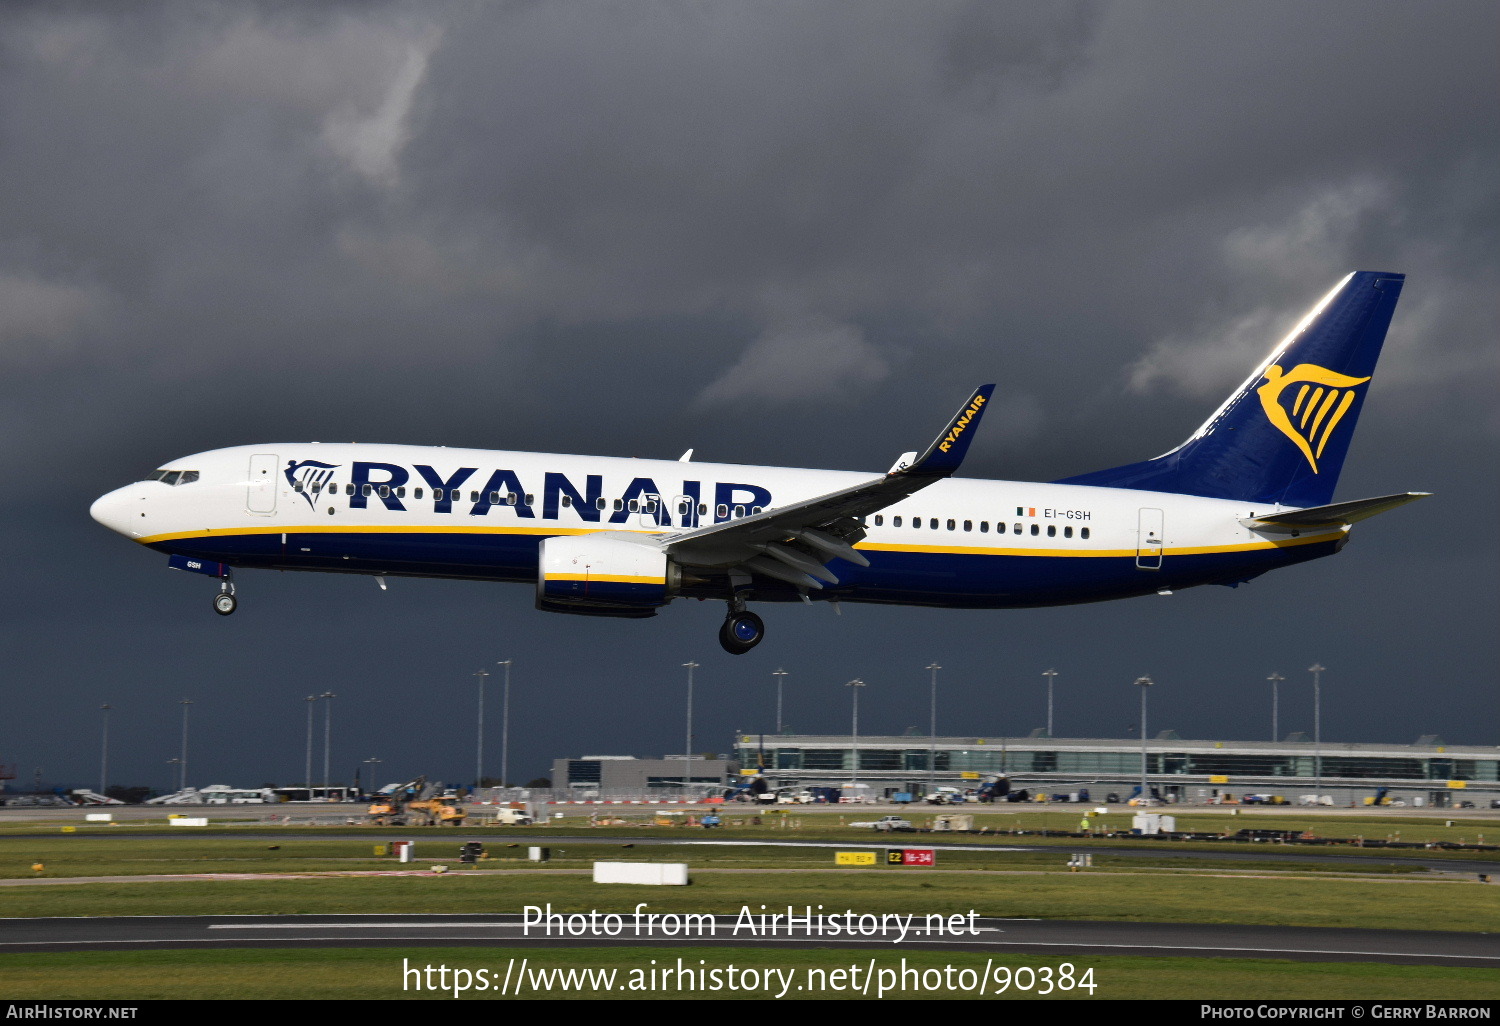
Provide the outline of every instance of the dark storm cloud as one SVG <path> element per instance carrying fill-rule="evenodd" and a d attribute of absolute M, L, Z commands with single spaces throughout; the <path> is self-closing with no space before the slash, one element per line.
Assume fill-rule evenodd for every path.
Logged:
<path fill-rule="evenodd" d="M 1202 611 L 1251 620 L 1260 643 L 1311 628 L 1283 622 L 1285 607 L 1323 586 L 1324 629 L 1360 633 L 1372 613 L 1339 597 L 1394 585 L 1379 575 L 1394 560 L 1431 595 L 1396 666 L 1443 662 L 1494 682 L 1495 645 L 1482 636 L 1451 644 L 1444 624 L 1494 615 L 1494 587 L 1482 573 L 1458 584 L 1442 531 L 1454 511 L 1492 509 L 1495 370 L 1497 81 L 1492 4 L 1247 4 L 288 4 L 10 5 L 0 12 L 0 413 L 7 479 L 41 483 L 6 496 L 14 553 L 0 605 L 17 634 L 7 650 L 17 672 L 54 685 L 102 676 L 80 647 L 60 664 L 46 637 L 110 638 L 109 676 L 139 682 L 168 638 L 217 664 L 200 617 L 164 613 L 197 590 L 148 577 L 152 564 L 79 516 L 93 496 L 173 455 L 257 439 L 357 438 L 657 456 L 696 446 L 701 458 L 878 469 L 921 442 L 966 387 L 999 379 L 1000 399 L 971 469 L 975 475 L 1046 479 L 1141 457 L 1175 445 L 1322 292 L 1355 267 L 1411 275 L 1341 495 L 1431 487 L 1452 505 L 1370 525 L 1340 563 L 1289 571 L 1285 589 L 1179 602 L 1161 634 L 1197 630 Z M 469 624 L 405 668 L 414 673 L 491 652 L 497 624 L 531 624 L 543 638 L 608 638 L 640 661 L 699 640 L 710 617 L 675 608 L 636 632 L 529 612 L 522 588 L 463 591 L 415 586 L 423 601 L 370 608 L 371 630 L 340 621 L 341 642 L 301 635 L 317 602 L 364 609 L 363 586 L 291 579 L 266 600 L 324 677 L 364 658 L 373 637 L 425 638 L 413 624 Z M 902 626 L 950 623 L 974 652 L 1035 622 L 1040 661 L 1089 623 L 1104 666 L 1139 611 L 1100 610 L 980 618 L 867 610 L 851 624 L 779 617 L 780 656 L 825 662 L 830 679 L 866 650 L 921 665 L 933 655 Z M 81 612 L 55 566 L 85 553 L 112 595 L 152 595 L 158 615 L 126 633 L 112 611 Z M 248 633 L 224 650 L 287 673 Z M 1481 536 L 1463 558 L 1494 573 L 1495 541 Z M 590 684 L 602 672 L 586 659 L 555 671 Z M 560 725 L 537 750 L 575 743 Z M 1196 643 L 1183 668 L 1213 661 Z"/>

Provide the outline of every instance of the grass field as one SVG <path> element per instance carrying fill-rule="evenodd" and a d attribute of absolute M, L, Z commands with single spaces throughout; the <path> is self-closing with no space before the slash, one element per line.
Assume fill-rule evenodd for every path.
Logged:
<path fill-rule="evenodd" d="M 397 868 L 389 856 L 377 856 L 371 838 L 314 836 L 267 838 L 195 835 L 179 838 L 49 834 L 0 842 L 0 879 L 192 873 L 288 873 L 387 870 Z M 694 865 L 749 868 L 825 868 L 832 860 L 830 849 L 695 845 L 683 847 L 610 843 L 605 835 L 589 834 L 599 842 L 552 847 L 553 866 L 587 868 L 594 860 L 688 860 Z M 1216 859 L 1206 864 L 1219 871 L 1387 874 L 1428 873 L 1424 866 L 1382 862 L 1322 862 L 1294 858 L 1316 849 L 1280 848 L 1277 852 L 1293 856 L 1286 860 Z M 1024 851 L 941 851 L 943 868 L 1002 870 L 1062 870 L 1067 857 L 1056 852 Z M 1153 868 L 1182 870 L 1194 862 L 1175 856 L 1202 848 L 1148 846 L 1132 858 L 1096 858 L 1095 872 L 1140 871 Z M 524 843 L 486 838 L 487 869 L 528 868 Z M 419 837 L 416 849 L 428 863 L 456 860 L 461 837 L 450 835 Z M 907 835 L 878 835 L 862 832 L 848 842 L 851 849 L 921 844 Z M 1255 849 L 1239 845 L 1225 850 L 1230 854 L 1255 855 Z M 677 834 L 671 839 L 700 842 L 705 836 Z"/>
<path fill-rule="evenodd" d="M 1217 923 L 1495 932 L 1500 926 L 1500 886 L 1411 864 L 1322 864 L 1297 855 L 1361 853 L 1358 849 L 1091 839 L 1085 845 L 1103 850 L 1090 871 L 1068 872 L 1061 851 L 1025 850 L 1034 844 L 1069 845 L 1069 839 L 1037 835 L 884 835 L 839 824 L 864 815 L 728 816 L 732 824 L 718 831 L 641 824 L 592 828 L 585 816 L 534 829 L 384 829 L 246 824 L 169 833 L 159 824 L 61 831 L 56 823 L 0 830 L 1 916 L 53 916 L 519 912 L 525 905 L 551 905 L 555 911 L 625 911 L 645 899 L 653 912 L 736 913 L 742 906 L 864 912 L 965 913 L 1014 918 Z M 681 957 L 691 966 L 778 968 L 802 974 L 868 960 L 868 951 L 714 948 L 668 949 L 269 949 L 7 954 L 0 976 L 7 998 L 434 998 L 431 992 L 401 989 L 401 959 L 495 971 L 524 957 L 532 968 L 614 969 L 624 974 Z M 1500 997 L 1500 970 L 1250 960 L 1006 955 L 994 965 L 1093 968 L 1100 998 L 1490 998 Z M 1466 821 L 1324 820 L 1293 812 L 1284 817 L 1179 816 L 1182 829 L 1310 829 L 1318 835 L 1470 840 L 1500 825 Z M 670 840 L 836 841 L 862 851 L 941 840 L 1023 850 L 940 851 L 936 870 L 897 867 L 835 868 L 831 849 L 758 846 L 627 846 L 620 838 L 647 833 Z M 594 884 L 586 870 L 597 860 L 688 862 L 693 886 L 644 889 Z M 1048 810 L 977 815 L 976 826 L 1037 831 L 1072 829 L 1078 814 Z M 978 955 L 919 951 L 880 952 L 881 967 L 983 967 Z M 375 855 L 374 845 L 397 835 L 416 839 L 419 860 L 409 867 Z M 474 869 L 457 868 L 458 842 L 482 836 L 493 857 Z M 66 883 L 83 876 L 139 877 L 202 873 L 204 879 Z M 350 873 L 423 869 L 435 863 L 453 869 L 444 875 L 355 876 Z M 554 858 L 543 868 L 523 858 L 527 844 L 547 844 Z M 1362 851 L 1393 859 L 1439 859 L 1441 851 Z M 611 992 L 610 996 L 693 997 L 697 992 Z M 893 996 L 933 998 L 973 996 L 947 989 Z M 1246 858 L 1194 859 L 1202 850 L 1238 853 Z M 850 997 L 818 986 L 798 997 Z M 1272 848 L 1290 858 L 1267 861 L 1247 857 Z M 1108 854 L 1110 847 L 1139 849 L 1129 858 Z M 586 835 L 589 843 L 551 841 L 569 835 Z M 1451 857 L 1485 861 L 1483 853 L 1461 852 Z M 765 994 L 723 991 L 716 998 Z"/>
<path fill-rule="evenodd" d="M 7 916 L 518 912 L 525 904 L 552 904 L 557 911 L 619 910 L 638 900 L 649 900 L 655 911 L 736 912 L 744 903 L 881 912 L 956 913 L 973 909 L 986 916 L 1067 919 L 1268 924 L 1491 931 L 1500 923 L 1500 887 L 1465 880 L 1318 878 L 1291 873 L 1251 875 L 1209 868 L 1192 873 L 1070 873 L 1056 869 L 1009 872 L 903 870 L 789 866 L 790 871 L 714 872 L 693 856 L 693 886 L 686 888 L 653 888 L 643 899 L 637 889 L 595 884 L 586 874 L 458 871 L 439 876 L 85 883 L 73 885 L 7 887 L 0 890 L 0 907 Z"/>
<path fill-rule="evenodd" d="M 139 1000 L 199 998 L 234 999 L 505 999 L 496 992 L 510 967 L 512 981 L 527 980 L 524 997 L 569 998 L 725 999 L 732 998 L 858 999 L 870 960 L 866 951 L 684 947 L 643 949 L 423 948 L 404 951 L 385 949 L 260 949 L 225 951 L 162 951 L 7 955 L 3 971 L 7 999 Z M 1127 999 L 1371 1000 L 1394 999 L 1493 1000 L 1500 991 L 1500 971 L 1443 967 L 1252 960 L 1114 957 L 998 956 L 991 961 L 965 952 L 880 952 L 868 997 L 877 998 L 882 984 L 892 988 L 885 999 L 974 999 L 978 977 L 987 977 L 986 997 L 1058 1000 Z M 429 978 L 436 984 L 466 982 L 472 988 L 459 994 L 424 989 Z M 572 971 L 573 989 L 555 976 L 538 978 L 554 970 Z M 757 984 L 753 990 L 729 989 L 730 979 Z M 677 976 L 678 959 L 683 967 L 704 975 Z M 728 966 L 757 975 L 728 977 Z M 448 975 L 424 973 L 427 967 L 448 967 Z"/>

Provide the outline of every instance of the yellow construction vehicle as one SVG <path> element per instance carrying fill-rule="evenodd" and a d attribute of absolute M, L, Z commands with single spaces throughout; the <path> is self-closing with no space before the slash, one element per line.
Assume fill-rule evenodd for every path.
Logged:
<path fill-rule="evenodd" d="M 428 784 L 423 776 L 391 790 L 390 794 L 378 796 L 368 809 L 368 815 L 371 821 L 378 825 L 408 826 L 461 825 L 466 817 L 466 810 L 461 806 L 459 797 L 442 795 L 442 783 Z"/>

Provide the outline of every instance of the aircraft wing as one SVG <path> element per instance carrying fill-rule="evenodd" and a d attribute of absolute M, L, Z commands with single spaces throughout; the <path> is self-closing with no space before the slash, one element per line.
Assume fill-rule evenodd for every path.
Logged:
<path fill-rule="evenodd" d="M 886 475 L 857 485 L 745 517 L 675 535 L 664 541 L 664 547 L 673 560 L 682 565 L 719 568 L 739 568 L 810 588 L 822 588 L 820 581 L 838 583 L 823 565 L 836 557 L 867 567 L 869 561 L 852 547 L 864 536 L 858 518 L 877 512 L 952 474 L 959 468 L 995 385 L 987 383 L 976 390 L 922 455 L 908 462 L 914 454 L 905 454 Z"/>
<path fill-rule="evenodd" d="M 1385 496 L 1355 500 L 1240 520 L 1243 525 L 1254 530 L 1273 532 L 1287 532 L 1311 529 L 1346 526 L 1432 494 L 1425 492 L 1408 492 Z"/>

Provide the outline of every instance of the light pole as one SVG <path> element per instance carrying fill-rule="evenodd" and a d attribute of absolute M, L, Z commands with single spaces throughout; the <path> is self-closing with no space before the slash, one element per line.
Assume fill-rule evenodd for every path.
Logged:
<path fill-rule="evenodd" d="M 318 698 L 314 695 L 307 695 L 306 698 L 307 708 L 306 743 L 305 779 L 305 785 L 309 792 L 309 800 L 311 799 L 312 779 L 313 726 L 314 708 Z"/>
<path fill-rule="evenodd" d="M 330 781 L 331 725 L 331 702 L 337 696 L 329 690 L 318 697 L 325 699 L 325 722 L 323 784 L 325 791 L 324 801 L 328 800 Z"/>
<path fill-rule="evenodd" d="M 472 675 L 478 679 L 477 739 L 476 744 L 476 760 L 475 787 L 476 791 L 481 785 L 484 738 L 484 691 L 489 673 L 485 670 L 479 670 Z"/>
<path fill-rule="evenodd" d="M 188 759 L 188 737 L 189 711 L 193 701 L 185 698 L 180 703 L 183 707 L 180 757 L 181 789 L 186 790 L 186 782 Z"/>
<path fill-rule="evenodd" d="M 858 735 L 858 699 L 859 689 L 866 685 L 860 678 L 846 682 L 845 686 L 851 687 L 852 703 L 852 727 L 851 798 L 857 797 L 857 778 L 859 762 Z"/>
<path fill-rule="evenodd" d="M 501 787 L 509 787 L 508 761 L 509 704 L 512 659 L 497 661 L 497 665 L 504 667 L 503 695 L 502 706 L 502 767 L 500 783 Z"/>
<path fill-rule="evenodd" d="M 777 679 L 776 732 L 778 736 L 783 732 L 783 690 L 784 678 L 788 673 L 779 667 L 772 675 Z"/>
<path fill-rule="evenodd" d="M 1141 718 L 1140 722 L 1141 738 L 1141 804 L 1144 805 L 1149 798 L 1148 777 L 1147 730 L 1147 698 L 1148 688 L 1154 683 L 1149 676 L 1143 676 L 1136 679 L 1133 683 L 1141 687 Z"/>
<path fill-rule="evenodd" d="M 101 705 L 102 719 L 101 760 L 99 794 L 107 797 L 106 787 L 107 781 L 108 743 L 110 705 L 106 703 Z"/>
<path fill-rule="evenodd" d="M 937 672 L 942 667 L 935 661 L 924 668 L 930 671 L 930 702 L 929 767 L 928 771 L 929 783 L 929 793 L 933 793 L 935 786 L 936 719 L 936 702 Z"/>
<path fill-rule="evenodd" d="M 1049 739 L 1053 737 L 1053 687 L 1054 679 L 1059 673 L 1054 669 L 1049 669 L 1042 674 L 1047 680 L 1047 734 Z"/>
<path fill-rule="evenodd" d="M 1272 741 L 1276 742 L 1279 738 L 1279 685 L 1285 678 L 1278 672 L 1274 672 L 1265 679 L 1271 683 L 1273 691 L 1272 716 Z"/>
<path fill-rule="evenodd" d="M 1315 779 L 1315 793 L 1321 798 L 1321 729 L 1320 706 L 1320 688 L 1321 674 L 1326 668 L 1320 663 L 1315 662 L 1308 670 L 1314 675 L 1314 735 L 1315 755 L 1314 759 Z"/>
<path fill-rule="evenodd" d="M 693 740 L 692 721 L 694 670 L 700 665 L 692 660 L 681 665 L 687 669 L 686 742 L 684 760 L 684 792 L 691 792 L 691 773 Z"/>

